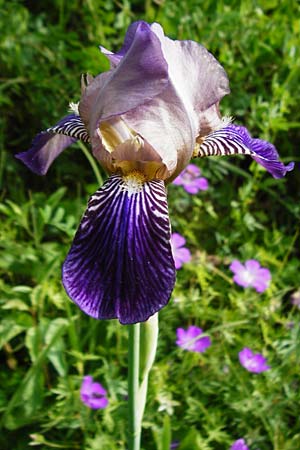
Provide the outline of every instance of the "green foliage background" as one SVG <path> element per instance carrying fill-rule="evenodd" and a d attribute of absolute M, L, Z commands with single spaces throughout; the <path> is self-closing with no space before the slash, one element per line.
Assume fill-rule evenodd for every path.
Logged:
<path fill-rule="evenodd" d="M 274 142 L 284 161 L 296 160 L 296 169 L 283 180 L 275 180 L 250 159 L 205 159 L 197 162 L 210 183 L 210 190 L 192 197 L 177 186 L 169 186 L 169 200 L 173 229 L 185 236 L 193 255 L 192 262 L 179 271 L 176 287 L 170 303 L 160 314 L 161 329 L 157 359 L 150 378 L 149 397 L 144 421 L 143 446 L 145 450 L 167 450 L 169 439 L 180 441 L 180 450 L 227 450 L 234 440 L 244 436 L 251 450 L 300 450 L 300 402 L 299 389 L 300 337 L 299 308 L 291 304 L 291 294 L 299 288 L 299 149 L 300 7 L 297 1 L 258 1 L 160 0 L 132 1 L 92 0 L 14 1 L 0 1 L 0 103 L 1 107 L 0 138 L 1 231 L 0 244 L 1 370 L 0 375 L 1 449 L 23 450 L 36 445 L 39 449 L 62 448 L 91 450 L 126 449 L 126 414 L 127 332 L 115 321 L 95 321 L 83 315 L 67 298 L 60 281 L 60 269 L 89 196 L 99 187 L 95 175 L 83 149 L 76 145 L 66 151 L 54 164 L 46 178 L 33 175 L 14 158 L 14 154 L 27 148 L 36 133 L 52 124 L 66 113 L 69 101 L 79 101 L 80 74 L 87 71 L 95 75 L 109 67 L 97 48 L 99 44 L 113 50 L 120 47 L 127 27 L 133 20 L 159 21 L 170 37 L 200 41 L 220 60 L 229 75 L 232 93 L 221 102 L 222 113 L 235 116 L 237 123 L 246 124 L 253 134 Z M 228 266 L 234 257 L 243 260 L 255 258 L 272 271 L 272 285 L 263 295 L 250 289 L 244 290 L 233 284 Z M 90 411 L 79 400 L 79 390 L 83 374 L 91 374 L 108 389 L 110 404 L 105 411 Z M 185 352 L 175 346 L 176 327 L 199 325 L 211 336 L 212 346 L 202 355 Z M 237 354 L 245 345 L 264 354 L 273 369 L 260 375 L 249 374 L 239 364 Z"/>

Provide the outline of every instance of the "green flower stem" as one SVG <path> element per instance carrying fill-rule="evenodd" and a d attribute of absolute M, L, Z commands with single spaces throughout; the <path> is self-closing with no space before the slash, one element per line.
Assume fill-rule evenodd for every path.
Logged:
<path fill-rule="evenodd" d="M 86 146 L 79 140 L 78 143 L 79 146 L 82 151 L 89 162 L 91 166 L 95 176 L 100 187 L 103 183 L 103 179 L 100 172 L 97 164 L 95 160 L 90 153 Z"/>
<path fill-rule="evenodd" d="M 141 428 L 141 421 L 138 412 L 139 402 L 138 404 L 139 390 L 139 375 L 140 353 L 140 324 L 138 323 L 133 325 L 129 325 L 129 331 L 128 368 L 128 393 L 129 423 L 128 448 L 130 450 L 140 450 Z"/>
<path fill-rule="evenodd" d="M 149 374 L 154 361 L 156 352 L 158 335 L 158 314 L 155 314 L 146 322 L 129 326 L 129 357 L 128 380 L 129 410 L 129 431 L 128 450 L 140 450 L 142 421 L 146 403 Z"/>

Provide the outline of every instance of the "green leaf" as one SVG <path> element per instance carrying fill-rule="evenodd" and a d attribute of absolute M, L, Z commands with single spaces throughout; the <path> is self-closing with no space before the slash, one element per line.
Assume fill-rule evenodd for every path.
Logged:
<path fill-rule="evenodd" d="M 50 322 L 45 334 L 45 343 L 48 344 L 52 341 L 52 344 L 50 348 L 47 356 L 60 376 L 66 376 L 67 372 L 67 365 L 65 357 L 65 344 L 60 333 L 54 341 L 52 336 L 55 336 L 62 326 L 63 327 L 68 326 L 68 321 L 62 318 L 58 318 Z"/>
<path fill-rule="evenodd" d="M 203 439 L 196 429 L 192 428 L 188 433 L 187 435 L 180 444 L 178 450 L 212 450 L 212 446 L 211 448 Z"/>
<path fill-rule="evenodd" d="M 163 427 L 161 437 L 161 450 L 170 450 L 171 442 L 171 428 L 170 417 L 166 414 L 164 418 L 163 425 Z"/>
<path fill-rule="evenodd" d="M 10 320 L 3 320 L 0 324 L 0 348 L 2 348 L 4 344 L 5 344 L 15 337 L 22 332 L 27 328 L 22 326 L 15 323 L 14 321 Z"/>
<path fill-rule="evenodd" d="M 34 361 L 31 367 L 28 371 L 14 394 L 9 402 L 3 418 L 4 425 L 9 429 L 15 429 L 28 423 L 33 422 L 38 418 L 36 416 L 42 405 L 45 392 L 43 385 L 43 365 L 51 350 L 55 344 L 66 330 L 68 323 L 65 319 L 56 319 L 56 323 L 55 330 L 49 334 L 49 340 L 37 355 L 38 332 L 29 334 L 29 345 L 31 345 L 31 353 Z"/>

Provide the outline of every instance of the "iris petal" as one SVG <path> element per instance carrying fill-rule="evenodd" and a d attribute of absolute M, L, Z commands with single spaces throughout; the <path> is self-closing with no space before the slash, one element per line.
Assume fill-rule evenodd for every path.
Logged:
<path fill-rule="evenodd" d="M 142 24 L 143 26 L 148 28 L 149 30 L 149 26 L 146 22 L 142 21 L 136 21 L 129 26 L 127 30 L 124 42 L 121 48 L 118 52 L 114 53 L 106 49 L 105 47 L 101 46 L 99 47 L 102 53 L 108 58 L 110 62 L 112 67 L 115 67 L 121 60 L 125 55 L 130 48 L 136 36 L 137 31 L 139 34 L 139 28 L 140 28 Z"/>
<path fill-rule="evenodd" d="M 63 282 L 68 295 L 86 314 L 98 319 L 118 318 L 121 323 L 126 324 L 144 321 L 168 303 L 175 281 L 175 271 L 170 242 L 170 227 L 164 182 L 160 180 L 154 180 L 144 183 L 139 191 L 132 191 L 126 184 L 123 177 L 113 174 L 106 182 L 91 198 L 63 267 Z"/>
<path fill-rule="evenodd" d="M 124 120 L 150 144 L 157 152 L 168 169 L 170 178 L 168 182 L 173 180 L 183 169 L 188 163 L 192 155 L 195 141 L 201 129 L 210 131 L 222 123 L 216 104 L 229 92 L 228 79 L 224 70 L 214 57 L 202 46 L 192 41 L 174 41 L 165 36 L 160 25 L 156 23 L 151 26 L 152 31 L 156 34 L 160 41 L 163 54 L 168 65 L 169 84 L 163 92 L 148 102 L 127 112 L 124 116 Z"/>
<path fill-rule="evenodd" d="M 60 120 L 57 124 L 38 134 L 33 141 L 31 147 L 28 151 L 22 152 L 16 155 L 16 158 L 20 159 L 28 168 L 39 175 L 45 175 L 53 161 L 61 154 L 64 149 L 79 139 L 88 142 L 89 138 L 88 134 L 79 116 L 72 114 Z"/>
<path fill-rule="evenodd" d="M 124 113 L 143 104 L 159 94 L 166 88 L 169 82 L 168 77 L 168 66 L 162 53 L 160 41 L 147 23 L 140 21 L 130 27 L 125 39 L 126 47 L 126 53 L 118 65 L 111 70 L 97 76 L 89 85 L 86 89 L 80 102 L 79 109 L 84 121 L 89 127 L 91 138 L 93 136 L 100 122 L 105 121 L 115 116 L 119 116 Z"/>
<path fill-rule="evenodd" d="M 275 147 L 270 143 L 266 141 L 252 138 L 245 127 L 233 125 L 228 126 L 207 135 L 194 156 L 201 157 L 206 156 L 210 156 L 242 154 L 249 155 L 272 174 L 274 178 L 281 178 L 285 176 L 287 172 L 293 170 L 294 166 L 293 161 L 285 166 L 279 159 L 278 153 Z"/>

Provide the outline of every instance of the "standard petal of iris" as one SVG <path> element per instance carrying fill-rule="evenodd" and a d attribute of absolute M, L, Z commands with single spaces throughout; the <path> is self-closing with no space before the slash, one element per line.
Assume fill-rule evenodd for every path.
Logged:
<path fill-rule="evenodd" d="M 284 165 L 279 159 L 279 155 L 275 147 L 270 143 L 266 141 L 252 138 L 245 127 L 233 125 L 229 125 L 209 134 L 201 141 L 201 145 L 193 155 L 197 157 L 210 156 L 225 156 L 239 154 L 249 155 L 257 162 L 272 174 L 274 178 L 281 178 L 285 176 L 287 172 L 293 170 L 294 166 L 294 162 Z"/>
<path fill-rule="evenodd" d="M 134 180 L 114 174 L 106 182 L 103 187 L 92 196 L 63 267 L 63 283 L 70 298 L 87 314 L 98 319 L 118 318 L 121 323 L 126 324 L 144 321 L 168 303 L 175 281 L 175 271 L 170 242 L 170 227 L 164 182 L 160 180 L 146 181 L 138 187 Z"/>
<path fill-rule="evenodd" d="M 93 136 L 100 122 L 107 120 L 115 116 L 119 116 L 132 109 L 143 104 L 159 94 L 165 89 L 169 82 L 168 75 L 168 67 L 162 52 L 160 41 L 147 23 L 143 22 L 139 22 L 129 27 L 130 40 L 128 37 L 128 45 L 126 45 L 126 53 L 119 64 L 114 68 L 108 72 L 98 75 L 88 86 L 85 91 L 80 103 L 79 108 L 81 114 L 90 131 L 91 136 Z"/>
<path fill-rule="evenodd" d="M 118 52 L 114 53 L 101 46 L 100 47 L 101 52 L 108 58 L 110 62 L 112 67 L 118 66 L 118 64 L 126 54 L 130 48 L 133 42 L 136 37 L 141 31 L 142 26 L 149 30 L 149 26 L 146 22 L 140 21 L 136 21 L 129 26 L 127 30 L 126 35 L 124 39 L 124 42 L 121 48 Z"/>
<path fill-rule="evenodd" d="M 159 24 L 155 23 L 150 26 L 160 39 L 164 55 L 168 64 L 170 80 L 176 91 L 185 105 L 187 111 L 194 123 L 197 132 L 201 131 L 199 124 L 203 118 L 201 115 L 214 105 L 218 103 L 224 96 L 230 92 L 228 78 L 225 71 L 219 62 L 201 45 L 195 42 L 189 40 L 183 41 L 173 40 L 165 36 L 162 28 Z M 210 111 L 210 115 L 220 120 L 218 108 L 213 107 Z M 213 122 L 212 117 L 210 117 L 209 122 Z M 188 83 L 187 80 L 187 72 L 188 74 Z"/>
<path fill-rule="evenodd" d="M 89 136 L 79 116 L 72 114 L 60 120 L 57 124 L 43 132 L 39 133 L 32 142 L 32 147 L 27 151 L 17 154 L 16 158 L 20 159 L 30 170 L 39 175 L 45 175 L 53 161 L 61 154 L 64 149 L 79 139 L 85 142 L 89 142 Z"/>
<path fill-rule="evenodd" d="M 150 27 L 157 35 L 160 40 L 164 56 L 168 64 L 169 78 L 170 82 L 166 89 L 157 97 L 138 108 L 131 110 L 123 116 L 126 122 L 150 144 L 157 152 L 169 171 L 168 181 L 172 181 L 188 163 L 192 155 L 196 138 L 199 134 L 203 117 L 209 108 L 213 118 L 209 117 L 209 121 L 215 127 L 222 122 L 218 112 L 218 108 L 211 108 L 214 104 L 219 102 L 222 97 L 229 92 L 228 81 L 225 71 L 213 56 L 203 46 L 191 41 L 174 41 L 164 36 L 162 29 L 158 24 L 154 24 Z M 207 119 L 204 126 L 211 131 Z M 189 75 L 189 81 L 187 84 L 187 70 Z"/>
<path fill-rule="evenodd" d="M 157 97 L 136 109 L 130 111 L 123 116 L 128 126 L 132 128 L 155 149 L 168 171 L 165 177 L 168 181 L 172 181 L 188 163 L 192 155 L 195 139 L 197 134 L 181 100 L 174 88 L 170 85 L 164 92 Z"/>

